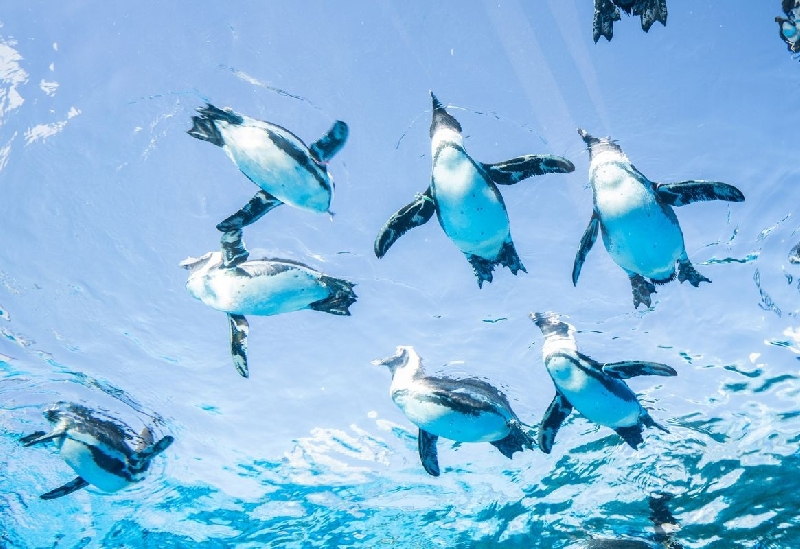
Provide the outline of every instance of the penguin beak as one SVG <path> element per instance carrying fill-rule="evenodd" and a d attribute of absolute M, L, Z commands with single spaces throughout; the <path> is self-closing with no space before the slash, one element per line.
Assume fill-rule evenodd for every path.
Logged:
<path fill-rule="evenodd" d="M 386 366 L 392 371 L 406 363 L 408 359 L 408 351 L 406 346 L 399 346 L 395 355 L 386 358 L 373 360 L 371 364 L 378 366 Z"/>
<path fill-rule="evenodd" d="M 434 111 L 441 110 L 445 110 L 444 106 L 443 105 L 438 99 L 432 91 L 429 91 L 432 101 L 432 106 Z"/>
<path fill-rule="evenodd" d="M 559 320 L 559 316 L 553 312 L 541 313 L 531 313 L 530 317 L 546 337 L 552 334 L 556 334 L 563 337 L 569 337 L 570 325 Z"/>

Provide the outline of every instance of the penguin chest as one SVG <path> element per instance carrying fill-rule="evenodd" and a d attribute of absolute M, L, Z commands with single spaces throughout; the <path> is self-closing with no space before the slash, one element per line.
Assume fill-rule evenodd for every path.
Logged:
<path fill-rule="evenodd" d="M 456 404 L 445 396 L 427 391 L 397 390 L 392 392 L 392 399 L 410 421 L 419 427 L 435 435 L 459 442 L 489 442 L 499 440 L 507 436 L 509 432 L 508 419 L 498 411 L 485 409 L 467 409 Z"/>
<path fill-rule="evenodd" d="M 84 441 L 66 437 L 60 447 L 60 455 L 64 460 L 76 473 L 90 484 L 106 492 L 115 492 L 129 485 L 132 481 L 127 466 L 127 458 L 123 453 L 99 444 L 95 441 Z"/>
<path fill-rule="evenodd" d="M 268 316 L 306 309 L 310 304 L 329 296 L 329 290 L 320 282 L 319 277 L 304 269 L 289 268 L 266 274 L 248 276 L 235 269 L 218 269 L 194 280 L 191 277 L 186 287 L 192 295 L 210 307 L 230 314 Z"/>
<path fill-rule="evenodd" d="M 670 207 L 659 202 L 648 181 L 642 182 L 620 167 L 613 164 L 604 164 L 595 169 L 592 183 L 595 190 L 595 206 L 601 220 L 603 242 L 612 259 L 625 270 L 657 280 L 668 280 L 674 273 L 676 261 L 685 253 L 683 237 L 677 218 Z"/>
<path fill-rule="evenodd" d="M 578 366 L 571 360 L 559 356 L 546 360 L 547 368 L 556 386 L 576 410 L 592 422 L 614 428 L 635 425 L 639 422 L 640 406 L 633 392 L 621 381 L 607 376 L 596 370 L 592 371 L 590 365 Z"/>
<path fill-rule="evenodd" d="M 326 171 L 320 168 L 309 155 L 305 146 L 295 136 L 280 128 L 272 126 L 267 127 L 219 124 L 225 143 L 224 149 L 230 158 L 245 175 L 265 191 L 283 202 L 293 206 L 318 212 L 325 212 L 329 210 L 332 197 L 332 187 Z"/>
<path fill-rule="evenodd" d="M 496 258 L 504 242 L 510 239 L 510 230 L 507 212 L 496 186 L 475 164 L 463 150 L 453 147 L 443 147 L 439 152 L 433 164 L 432 175 L 432 185 L 437 207 L 438 218 L 444 231 L 462 252 L 488 259 Z"/>

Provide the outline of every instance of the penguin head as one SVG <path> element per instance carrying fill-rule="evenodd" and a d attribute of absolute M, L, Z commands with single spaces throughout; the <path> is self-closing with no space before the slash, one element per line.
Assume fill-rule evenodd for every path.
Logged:
<path fill-rule="evenodd" d="M 447 112 L 445 108 L 431 90 L 430 95 L 431 95 L 433 108 L 432 119 L 430 130 L 430 137 L 433 137 L 436 132 L 441 129 L 446 128 L 461 134 L 462 128 L 459 122 L 451 115 Z"/>
<path fill-rule="evenodd" d="M 600 153 L 610 151 L 625 156 L 620 146 L 609 138 L 598 138 L 591 135 L 579 127 L 577 131 L 586 144 L 590 155 L 590 159 L 594 159 Z"/>
<path fill-rule="evenodd" d="M 89 410 L 83 406 L 63 401 L 59 401 L 51 405 L 44 410 L 44 415 L 49 423 L 56 424 L 65 420 L 69 421 L 80 420 L 90 415 Z"/>
<path fill-rule="evenodd" d="M 199 258 L 189 257 L 180 263 L 180 266 L 190 271 L 190 276 L 207 271 L 215 266 L 222 264 L 222 256 L 221 252 L 208 252 Z"/>
<path fill-rule="evenodd" d="M 550 312 L 544 313 L 535 312 L 530 314 L 531 319 L 540 329 L 545 337 L 553 336 L 563 338 L 572 338 L 574 335 L 574 326 L 560 320 L 558 315 Z"/>
<path fill-rule="evenodd" d="M 412 346 L 398 346 L 395 355 L 382 359 L 377 359 L 371 362 L 373 365 L 384 366 L 388 367 L 393 376 L 397 370 L 405 367 L 411 361 L 419 362 L 419 357 Z"/>

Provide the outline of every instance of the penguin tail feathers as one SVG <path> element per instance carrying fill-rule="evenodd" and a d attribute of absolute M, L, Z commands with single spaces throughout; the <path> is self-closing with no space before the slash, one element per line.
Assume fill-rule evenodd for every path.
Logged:
<path fill-rule="evenodd" d="M 310 309 L 337 315 L 346 316 L 350 316 L 349 306 L 357 301 L 357 296 L 353 290 L 354 283 L 340 279 L 323 275 L 320 280 L 329 290 L 330 294 L 327 298 L 314 302 L 309 305 Z"/>
<path fill-rule="evenodd" d="M 536 442 L 529 432 L 523 430 L 521 424 L 517 421 L 513 421 L 510 426 L 510 433 L 504 438 L 490 443 L 495 447 L 505 456 L 512 459 L 514 453 L 523 451 L 526 449 L 532 449 L 536 446 Z"/>
<path fill-rule="evenodd" d="M 244 122 L 243 118 L 229 109 L 220 109 L 209 103 L 204 107 L 197 108 L 197 112 L 201 115 L 192 117 L 193 127 L 186 132 L 197 139 L 204 140 L 221 147 L 224 145 L 224 140 L 215 123 L 217 121 L 224 121 L 233 125 L 238 125 Z"/>

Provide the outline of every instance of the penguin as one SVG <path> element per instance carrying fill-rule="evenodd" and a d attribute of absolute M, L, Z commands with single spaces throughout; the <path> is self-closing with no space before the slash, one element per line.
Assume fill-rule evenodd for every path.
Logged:
<path fill-rule="evenodd" d="M 309 147 L 298 137 L 283 127 L 236 113 L 230 108 L 220 109 L 207 102 L 205 107 L 197 108 L 199 116 L 192 116 L 193 126 L 187 133 L 193 137 L 209 142 L 222 148 L 243 174 L 261 189 L 243 208 L 217 225 L 217 229 L 224 232 L 240 229 L 254 222 L 271 210 L 283 203 L 310 211 L 331 213 L 330 207 L 334 185 L 327 171 L 327 163 L 344 145 L 349 134 L 348 125 L 342 121 L 336 121 L 327 133 Z"/>
<path fill-rule="evenodd" d="M 614 539 L 594 538 L 581 545 L 581 549 L 684 549 L 683 545 L 672 535 L 679 529 L 677 521 L 666 504 L 672 499 L 673 495 L 662 492 L 658 492 L 648 497 L 648 505 L 650 509 L 649 518 L 653 524 L 654 534 L 648 539 Z"/>
<path fill-rule="evenodd" d="M 787 45 L 790 52 L 795 53 L 800 53 L 800 29 L 798 29 L 798 23 L 800 19 L 800 3 L 796 0 L 782 0 L 782 7 L 786 18 L 776 16 L 775 20 L 779 26 L 780 37 Z"/>
<path fill-rule="evenodd" d="M 50 441 L 54 442 L 61 457 L 79 476 L 62 486 L 39 496 L 45 500 L 59 498 L 90 485 L 94 486 L 106 492 L 115 492 L 142 480 L 153 458 L 168 448 L 174 441 L 173 436 L 166 436 L 154 443 L 153 435 L 149 428 L 145 428 L 140 436 L 140 443 L 132 450 L 127 441 L 132 438 L 123 426 L 115 421 L 99 417 L 95 412 L 83 405 L 65 402 L 58 402 L 47 409 L 44 415 L 54 428 L 48 433 L 38 431 L 19 439 L 26 447 Z"/>
<path fill-rule="evenodd" d="M 594 0 L 593 39 L 596 44 L 601 36 L 605 37 L 608 42 L 613 38 L 613 23 L 621 19 L 620 8 L 629 15 L 641 15 L 641 27 L 647 33 L 657 20 L 666 26 L 667 20 L 667 9 L 666 0 Z"/>
<path fill-rule="evenodd" d="M 462 251 L 473 268 L 480 288 L 484 281 L 492 282 L 494 265 L 500 264 L 507 267 L 516 275 L 518 271 L 527 272 L 516 252 L 511 236 L 507 210 L 497 185 L 512 185 L 534 175 L 572 172 L 575 166 L 565 158 L 548 155 L 528 155 L 494 164 L 486 164 L 474 161 L 464 148 L 461 126 L 431 91 L 433 110 L 430 130 L 432 157 L 432 170 L 431 183 L 427 190 L 394 214 L 381 229 L 374 244 L 375 255 L 381 259 L 397 239 L 411 229 L 424 224 L 436 213 L 440 224 L 447 236 Z"/>
<path fill-rule="evenodd" d="M 800 241 L 790 250 L 788 257 L 788 261 L 793 264 L 800 264 Z"/>
<path fill-rule="evenodd" d="M 745 198 L 739 189 L 729 184 L 707 181 L 687 181 L 676 183 L 654 183 L 635 168 L 617 143 L 607 138 L 596 138 L 579 128 L 579 133 L 588 147 L 591 161 L 589 175 L 594 197 L 594 210 L 577 252 L 572 273 L 573 284 L 576 285 L 584 262 L 601 228 L 604 246 L 612 258 L 629 276 L 632 288 L 634 308 L 642 304 L 651 307 L 651 295 L 656 292 L 654 284 L 664 284 L 676 278 L 675 264 L 678 264 L 677 278 L 680 282 L 689 281 L 695 288 L 702 282 L 712 282 L 695 270 L 688 258 L 681 229 L 672 207 L 684 205 L 699 201 L 718 200 L 741 203 Z"/>
<path fill-rule="evenodd" d="M 235 368 L 242 377 L 249 377 L 247 358 L 247 341 L 249 326 L 245 315 L 268 316 L 308 309 L 346 316 L 350 315 L 349 306 L 355 302 L 357 297 L 353 290 L 353 283 L 326 275 L 298 262 L 284 259 L 271 259 L 249 260 L 249 255 L 243 243 L 241 229 L 223 234 L 223 250 L 219 252 L 209 252 L 199 258 L 189 258 L 179 264 L 190 272 L 186 287 L 190 294 L 212 308 L 227 313 L 230 330 L 231 353 Z"/>
<path fill-rule="evenodd" d="M 424 470 L 432 476 L 440 476 L 436 443 L 440 436 L 459 442 L 489 442 L 510 460 L 515 452 L 533 449 L 535 442 L 511 408 L 504 394 L 487 382 L 472 378 L 455 379 L 447 377 L 426 376 L 421 359 L 412 346 L 398 346 L 395 356 L 373 361 L 374 365 L 387 366 L 393 375 L 389 395 L 406 417 L 419 428 L 418 439 L 418 451 Z"/>
<path fill-rule="evenodd" d="M 558 316 L 551 313 L 531 313 L 531 318 L 545 336 L 542 354 L 545 366 L 555 386 L 556 395 L 544 415 L 538 434 L 538 446 L 545 453 L 550 453 L 557 433 L 562 423 L 574 408 L 590 421 L 613 429 L 635 450 L 643 441 L 642 432 L 645 427 L 654 427 L 668 433 L 668 429 L 655 422 L 638 401 L 636 396 L 623 380 L 642 375 L 677 376 L 677 372 L 669 365 L 640 361 L 628 361 L 602 364 L 579 352 L 574 336 L 575 330 L 572 325 L 559 320 Z"/>

